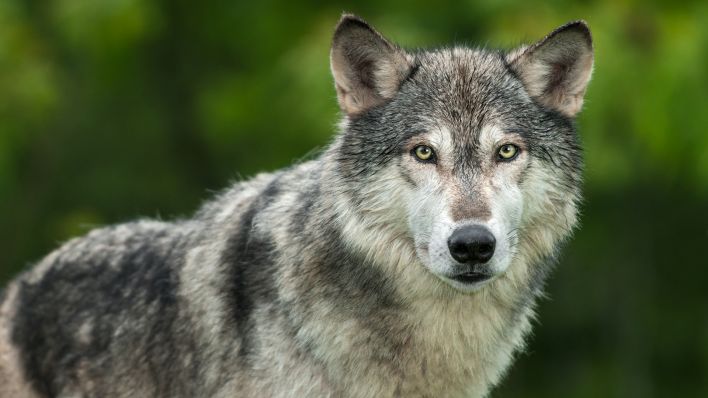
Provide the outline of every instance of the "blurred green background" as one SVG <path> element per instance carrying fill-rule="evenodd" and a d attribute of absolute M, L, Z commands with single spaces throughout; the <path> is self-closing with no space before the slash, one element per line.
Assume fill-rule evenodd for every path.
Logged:
<path fill-rule="evenodd" d="M 708 241 L 708 2 L 630 1 L 626 0 L 529 2 L 523 0 L 444 2 L 362 0 L 349 3 L 276 1 L 96 0 L 1 0 L 0 7 L 0 276 L 1 283 L 64 241 L 95 226 L 145 216 L 168 218 L 190 215 L 205 198 L 235 179 L 284 166 L 329 142 L 338 114 L 328 63 L 329 40 L 342 10 L 357 12 L 403 46 L 422 47 L 460 42 L 506 47 L 537 39 L 568 20 L 583 18 L 590 23 L 596 42 L 596 69 L 579 122 L 587 156 L 586 195 L 581 226 L 548 286 L 548 299 L 541 301 L 539 319 L 528 347 L 493 397 L 708 397 L 708 256 L 705 251 Z"/>

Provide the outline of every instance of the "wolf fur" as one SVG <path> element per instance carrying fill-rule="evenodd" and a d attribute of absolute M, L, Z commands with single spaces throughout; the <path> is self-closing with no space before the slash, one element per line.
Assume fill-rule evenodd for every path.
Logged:
<path fill-rule="evenodd" d="M 581 191 L 581 151 L 573 120 L 580 108 L 592 68 L 592 41 L 584 21 L 565 24 L 540 41 L 508 52 L 462 47 L 407 51 L 393 44 L 358 17 L 345 14 L 335 30 L 330 60 L 342 116 L 339 134 L 318 158 L 236 184 L 205 205 L 192 219 L 170 222 L 144 220 L 102 228 L 68 242 L 8 285 L 0 309 L 0 397 L 394 397 L 482 397 L 499 382 L 529 330 L 535 304 L 559 247 L 575 228 Z M 493 257 L 486 263 L 465 266 L 453 260 L 447 246 L 452 232 L 464 225 L 481 225 L 497 239 Z M 514 160 L 504 161 L 496 154 L 503 144 L 513 144 L 519 150 Z M 418 159 L 415 150 L 421 143 L 435 151 L 434 162 Z M 487 279 L 468 283 L 454 279 L 459 269 Z"/>

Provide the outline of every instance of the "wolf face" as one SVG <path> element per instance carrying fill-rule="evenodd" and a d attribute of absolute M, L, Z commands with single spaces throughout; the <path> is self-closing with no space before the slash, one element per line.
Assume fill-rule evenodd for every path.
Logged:
<path fill-rule="evenodd" d="M 350 182 L 352 199 L 361 211 L 361 217 L 407 237 L 411 245 L 401 250 L 413 250 L 419 263 L 444 282 L 463 292 L 473 292 L 501 275 L 517 260 L 520 245 L 528 261 L 552 256 L 557 243 L 568 236 L 576 222 L 576 206 L 579 199 L 582 158 L 572 119 L 579 111 L 593 65 L 592 44 L 588 27 L 581 21 L 562 26 L 536 44 L 506 53 L 458 47 L 408 53 L 391 43 L 360 19 L 346 15 L 335 32 L 331 60 L 339 102 L 345 115 L 340 158 L 344 178 Z"/>

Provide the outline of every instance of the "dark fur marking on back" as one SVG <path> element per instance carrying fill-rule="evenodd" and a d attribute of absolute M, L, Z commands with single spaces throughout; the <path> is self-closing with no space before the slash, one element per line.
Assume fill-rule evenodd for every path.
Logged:
<path fill-rule="evenodd" d="M 278 177 L 276 177 L 252 202 L 241 218 L 240 222 L 221 257 L 223 263 L 233 267 L 228 295 L 232 311 L 232 315 L 240 343 L 239 356 L 246 362 L 253 351 L 253 312 L 259 304 L 275 301 L 277 294 L 274 280 L 275 276 L 275 260 L 274 256 L 275 244 L 267 237 L 254 235 L 252 230 L 255 217 L 275 199 L 280 191 Z"/>
<path fill-rule="evenodd" d="M 303 191 L 299 193 L 297 204 L 290 221 L 290 231 L 293 237 L 297 239 L 304 231 L 311 212 L 316 203 L 317 198 L 320 194 L 320 188 L 318 183 L 313 184 L 312 191 Z"/>
<path fill-rule="evenodd" d="M 166 264 L 180 264 L 179 256 L 172 256 L 172 249 L 181 245 L 179 239 L 174 239 L 166 254 L 158 251 L 158 247 L 149 244 L 149 235 L 138 245 L 131 244 L 119 266 L 110 265 L 112 253 L 96 253 L 92 256 L 82 257 L 80 262 L 64 261 L 60 256 L 38 283 L 22 283 L 18 295 L 18 306 L 24 310 L 17 313 L 12 336 L 14 343 L 20 348 L 26 376 L 36 391 L 45 396 L 56 396 L 79 379 L 78 368 L 83 362 L 91 364 L 82 377 L 119 381 L 106 376 L 115 372 L 117 367 L 139 367 L 149 374 L 153 385 L 150 392 L 157 396 L 171 396 L 184 391 L 185 386 L 172 380 L 173 376 L 182 374 L 175 367 L 180 350 L 190 345 L 185 335 L 176 336 L 178 311 L 175 293 L 178 285 L 177 274 Z M 78 334 L 84 323 L 90 323 L 92 327 L 86 341 L 79 341 Z M 108 395 L 114 386 L 97 384 L 93 394 Z M 127 346 L 132 354 L 119 362 L 111 352 L 123 352 Z M 145 311 L 150 311 L 151 317 L 145 318 Z"/>

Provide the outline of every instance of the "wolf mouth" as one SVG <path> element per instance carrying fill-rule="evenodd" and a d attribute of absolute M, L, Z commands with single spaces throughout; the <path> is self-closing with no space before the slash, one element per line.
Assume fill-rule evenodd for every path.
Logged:
<path fill-rule="evenodd" d="M 451 279 L 462 283 L 469 284 L 480 282 L 484 281 L 492 277 L 491 275 L 484 273 L 472 271 L 471 272 L 467 272 L 452 276 Z"/>

